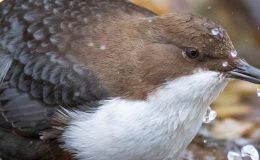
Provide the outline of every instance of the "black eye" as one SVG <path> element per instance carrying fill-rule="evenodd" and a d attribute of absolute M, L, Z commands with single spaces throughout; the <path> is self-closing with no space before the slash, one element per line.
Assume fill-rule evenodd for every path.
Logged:
<path fill-rule="evenodd" d="M 187 56 L 191 59 L 194 59 L 198 57 L 199 56 L 199 52 L 196 48 L 190 47 L 189 47 L 185 49 L 185 52 Z"/>

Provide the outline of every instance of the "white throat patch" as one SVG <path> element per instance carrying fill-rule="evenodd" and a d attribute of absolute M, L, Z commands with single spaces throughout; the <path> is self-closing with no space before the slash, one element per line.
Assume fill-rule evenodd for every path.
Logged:
<path fill-rule="evenodd" d="M 143 101 L 134 101 L 124 100 L 119 98 L 102 102 L 99 110 L 92 114 L 81 112 L 72 113 L 73 117 L 69 126 L 64 133 L 62 139 L 65 143 L 63 147 L 73 152 L 78 159 L 91 160 L 157 160 L 163 160 L 169 158 L 175 159 L 191 141 L 198 131 L 201 125 L 208 106 L 216 98 L 226 85 L 227 81 L 217 72 L 205 71 L 186 76 L 168 82 L 145 100 Z"/>

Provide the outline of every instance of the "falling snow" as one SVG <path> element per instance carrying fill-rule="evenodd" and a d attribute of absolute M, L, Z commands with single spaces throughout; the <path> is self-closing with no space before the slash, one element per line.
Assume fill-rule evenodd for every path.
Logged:
<path fill-rule="evenodd" d="M 232 50 L 234 51 L 231 51 L 231 55 L 233 58 L 237 57 L 238 54 L 236 50 Z"/>
<path fill-rule="evenodd" d="M 215 36 L 219 35 L 221 33 L 219 28 L 214 28 L 212 29 L 211 30 L 211 34 Z"/>
<path fill-rule="evenodd" d="M 229 65 L 227 61 L 223 62 L 222 65 L 223 67 L 227 67 Z"/>

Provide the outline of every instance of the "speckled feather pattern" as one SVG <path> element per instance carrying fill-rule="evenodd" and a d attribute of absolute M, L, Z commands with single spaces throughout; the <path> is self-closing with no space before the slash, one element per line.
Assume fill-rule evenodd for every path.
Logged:
<path fill-rule="evenodd" d="M 52 97 L 58 100 L 51 100 L 43 94 L 40 98 L 48 104 L 63 104 L 67 105 L 76 104 L 80 102 L 87 101 L 103 96 L 102 89 L 97 82 L 93 73 L 77 61 L 77 51 L 70 48 L 71 40 L 82 38 L 82 27 L 88 23 L 84 14 L 89 11 L 83 8 L 91 2 L 77 1 L 64 1 L 60 0 L 52 1 L 28 1 L 23 0 L 21 1 L 5 2 L 0 6 L 4 7 L 1 23 L 1 39 L 0 43 L 3 49 L 7 50 L 8 54 L 16 61 L 15 65 L 20 65 L 19 68 L 23 67 L 23 69 L 15 75 L 11 77 L 10 81 L 17 81 L 13 83 L 17 87 L 25 91 L 31 90 L 29 86 L 18 85 L 20 77 L 27 76 L 27 79 L 31 79 L 31 83 L 35 81 L 43 86 L 43 82 L 47 89 L 57 92 Z M 92 90 L 88 84 L 92 84 Z M 45 92 L 37 90 L 36 92 Z M 80 92 L 74 96 L 76 92 Z M 85 88 L 81 86 L 86 86 Z"/>
<path fill-rule="evenodd" d="M 107 96 L 107 92 L 102 88 L 94 74 L 85 66 L 80 62 L 80 58 L 77 50 L 71 47 L 73 39 L 82 40 L 83 28 L 90 23 L 95 23 L 95 19 L 89 17 L 99 9 L 94 7 L 94 1 L 74 1 L 54 0 L 56 1 L 40 0 L 35 1 L 25 0 L 18 1 L 14 0 L 5 1 L 0 5 L 1 15 L 0 34 L 1 38 L 0 42 L 1 56 L 1 63 L 3 71 L 0 79 L 9 83 L 10 88 L 16 89 L 21 94 L 29 94 L 28 103 L 30 105 L 30 97 L 40 100 L 41 106 L 47 105 L 58 106 L 56 105 L 71 106 L 101 99 Z M 7 106 L 2 106 L 4 116 L 8 117 L 8 115 L 16 116 L 10 121 L 11 118 L 6 118 L 13 124 L 14 121 L 21 121 L 18 115 L 9 110 Z M 27 106 L 17 106 L 18 111 L 24 110 L 29 117 L 30 111 Z M 34 127 L 40 124 L 35 121 L 32 125 L 28 124 L 27 128 Z M 20 128 L 27 123 L 20 125 L 12 125 L 15 127 Z M 15 99 L 9 99 L 9 101 L 20 103 Z M 99 5 L 106 5 L 109 1 L 103 1 L 104 3 Z M 1 90 L 2 95 L 8 91 Z M 32 107 L 37 110 L 37 105 Z M 36 116 L 33 111 L 31 116 Z M 6 105 L 5 101 L 2 105 Z"/>

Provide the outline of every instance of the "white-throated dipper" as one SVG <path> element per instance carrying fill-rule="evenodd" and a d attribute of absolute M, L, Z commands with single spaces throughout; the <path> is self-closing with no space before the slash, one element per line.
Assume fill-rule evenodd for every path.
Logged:
<path fill-rule="evenodd" d="M 1 82 L 0 93 L 0 139 L 0 157 L 7 159 L 49 159 L 110 160 L 157 160 L 176 159 L 183 150 L 193 139 L 200 127 L 207 108 L 223 89 L 231 78 L 240 79 L 260 84 L 260 70 L 251 66 L 239 58 L 227 34 L 220 26 L 205 18 L 182 14 L 171 14 L 163 16 L 157 16 L 151 12 L 122 0 L 6 0 L 0 6 L 0 78 Z M 68 158 L 67 153 L 73 155 Z"/>

